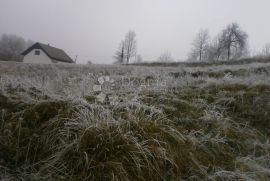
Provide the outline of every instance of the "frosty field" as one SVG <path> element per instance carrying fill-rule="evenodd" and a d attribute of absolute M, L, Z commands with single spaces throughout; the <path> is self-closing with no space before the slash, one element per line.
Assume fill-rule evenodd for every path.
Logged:
<path fill-rule="evenodd" d="M 172 67 L 151 66 L 81 65 L 41 65 L 5 62 L 0 62 L 0 180 L 117 180 L 121 181 L 132 180 L 142 180 L 149 181 L 154 180 L 204 180 L 219 181 L 236 180 L 265 181 L 270 180 L 270 62 L 255 62 L 229 65 L 217 64 L 202 66 L 179 65 Z"/>

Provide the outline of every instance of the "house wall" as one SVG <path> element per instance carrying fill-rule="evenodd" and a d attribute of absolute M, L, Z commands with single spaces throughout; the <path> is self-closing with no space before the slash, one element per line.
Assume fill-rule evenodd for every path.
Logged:
<path fill-rule="evenodd" d="M 24 56 L 23 61 L 25 63 L 35 63 L 46 64 L 50 64 L 54 62 L 45 54 L 43 50 L 39 49 L 34 49 L 26 55 Z M 40 50 L 40 55 L 35 55 L 35 50 Z"/>

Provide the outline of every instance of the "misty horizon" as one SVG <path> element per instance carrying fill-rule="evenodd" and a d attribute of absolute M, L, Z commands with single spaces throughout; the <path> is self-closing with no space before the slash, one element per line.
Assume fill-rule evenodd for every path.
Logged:
<path fill-rule="evenodd" d="M 198 0 L 186 1 L 179 1 L 173 0 L 167 1 L 157 0 L 139 1 L 123 0 L 107 1 L 103 0 L 99 1 L 94 0 L 85 2 L 85 1 L 45 1 L 38 2 L 33 0 L 20 1 L 10 0 L 2 0 L 0 8 L 0 25 L 1 23 L 0 35 L 5 34 L 14 34 L 22 37 L 26 39 L 47 44 L 65 50 L 73 59 L 78 55 L 78 63 L 85 63 L 89 61 L 100 64 L 110 64 L 114 62 L 113 57 L 120 43 L 124 38 L 126 33 L 130 30 L 136 31 L 138 48 L 138 54 L 142 55 L 144 61 L 155 61 L 163 52 L 170 52 L 173 58 L 177 61 L 185 60 L 191 48 L 192 41 L 200 29 L 208 29 L 212 38 L 215 36 L 227 25 L 233 22 L 239 23 L 241 27 L 249 36 L 249 47 L 251 52 L 260 51 L 264 45 L 270 42 L 270 38 L 268 34 L 270 31 L 270 27 L 265 21 L 266 17 L 269 17 L 270 13 L 268 9 L 270 2 L 266 0 L 255 1 L 249 0 L 240 0 L 236 2 L 232 0 L 226 1 L 221 1 L 207 0 L 203 2 Z"/>

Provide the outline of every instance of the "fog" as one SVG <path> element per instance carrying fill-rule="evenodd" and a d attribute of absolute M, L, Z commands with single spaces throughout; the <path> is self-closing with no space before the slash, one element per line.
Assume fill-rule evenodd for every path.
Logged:
<path fill-rule="evenodd" d="M 31 40 L 49 44 L 56 47 L 63 49 L 73 58 L 77 55 L 79 63 L 84 63 L 89 60 L 95 63 L 108 64 L 113 62 L 112 58 L 119 44 L 124 38 L 127 31 L 133 30 L 137 33 L 138 49 L 138 54 L 141 54 L 144 60 L 150 61 L 155 60 L 162 52 L 170 52 L 175 60 L 185 60 L 190 49 L 193 38 L 200 29 L 207 28 L 213 37 L 228 24 L 232 22 L 236 22 L 240 24 L 241 28 L 247 32 L 249 36 L 249 42 L 251 51 L 256 51 L 261 49 L 265 44 L 270 42 L 270 24 L 268 23 L 270 2 L 269 0 L 203 0 L 90 0 L 48 0 L 44 1 L 40 0 L 1 0 L 0 5 L 0 33 L 15 34 Z"/>

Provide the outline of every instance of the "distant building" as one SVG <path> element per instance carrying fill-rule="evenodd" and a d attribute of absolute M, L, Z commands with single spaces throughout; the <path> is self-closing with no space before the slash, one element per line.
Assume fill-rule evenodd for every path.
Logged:
<path fill-rule="evenodd" d="M 40 43 L 36 43 L 22 53 L 23 57 L 24 55 L 23 62 L 26 63 L 39 63 L 43 64 L 58 63 L 74 63 L 74 61 L 62 50 L 51 46 Z"/>

